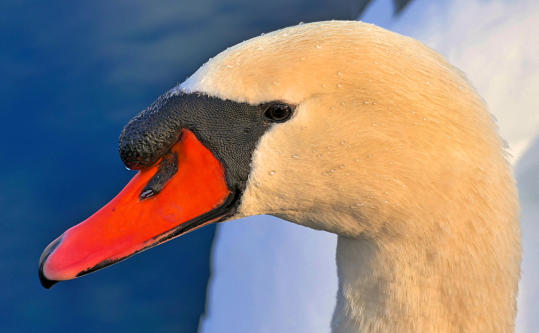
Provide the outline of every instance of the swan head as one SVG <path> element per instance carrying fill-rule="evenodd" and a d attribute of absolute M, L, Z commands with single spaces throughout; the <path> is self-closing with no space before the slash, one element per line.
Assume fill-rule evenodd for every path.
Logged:
<path fill-rule="evenodd" d="M 360 22 L 332 21 L 299 25 L 260 36 L 231 47 L 209 61 L 184 82 L 167 92 L 126 126 L 120 138 L 120 153 L 127 166 L 141 171 L 118 197 L 87 220 L 67 231 L 45 250 L 40 263 L 40 273 L 44 285 L 86 274 L 206 224 L 261 214 L 270 214 L 295 223 L 349 237 L 401 237 L 436 241 L 437 236 L 448 232 L 465 233 L 471 229 L 492 233 L 497 231 L 459 216 L 476 209 L 474 215 L 486 220 L 501 214 L 509 219 L 517 217 L 513 183 L 494 124 L 481 99 L 461 74 L 434 52 L 415 40 Z M 516 257 L 518 251 L 507 251 L 499 256 Z M 500 252 L 509 248 L 493 249 Z"/>
<path fill-rule="evenodd" d="M 506 195 L 508 212 L 515 204 L 513 183 L 507 169 L 502 142 L 496 132 L 496 127 L 482 100 L 459 70 L 450 65 L 438 54 L 414 39 L 399 35 L 367 23 L 330 21 L 291 27 L 252 39 L 230 48 L 209 61 L 183 83 L 172 90 L 178 92 L 197 92 L 225 99 L 255 104 L 280 100 L 295 106 L 292 117 L 287 121 L 273 126 L 260 138 L 252 158 L 248 181 L 236 217 L 270 214 L 307 226 L 349 236 L 389 230 L 404 234 L 422 233 L 435 225 L 418 227 L 415 221 L 436 219 L 460 208 L 462 194 L 496 190 L 501 195 Z M 498 182 L 491 188 L 481 188 L 483 182 Z M 433 214 L 431 219 L 423 218 L 427 211 Z"/>

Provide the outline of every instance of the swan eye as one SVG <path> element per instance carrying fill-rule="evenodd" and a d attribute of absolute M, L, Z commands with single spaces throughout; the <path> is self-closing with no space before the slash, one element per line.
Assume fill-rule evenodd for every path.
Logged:
<path fill-rule="evenodd" d="M 274 122 L 283 122 L 289 119 L 292 113 L 292 109 L 289 105 L 282 103 L 277 103 L 267 106 L 267 107 L 264 113 L 264 116 L 268 119 Z"/>

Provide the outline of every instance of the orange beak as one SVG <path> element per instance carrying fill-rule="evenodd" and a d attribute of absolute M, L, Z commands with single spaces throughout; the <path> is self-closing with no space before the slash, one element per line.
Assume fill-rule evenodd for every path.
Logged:
<path fill-rule="evenodd" d="M 176 159 L 177 170 L 166 183 L 160 192 L 150 197 L 144 193 L 149 182 L 156 179 L 163 160 L 156 165 L 138 172 L 120 193 L 106 205 L 83 222 L 69 229 L 49 245 L 44 251 L 40 259 L 39 272 L 42 285 L 48 289 L 58 281 L 72 279 L 107 266 L 185 233 L 229 216 L 235 202 L 234 193 L 228 189 L 223 165 L 196 137 L 192 132 L 184 129 L 180 141 L 173 146 L 169 155 Z"/>

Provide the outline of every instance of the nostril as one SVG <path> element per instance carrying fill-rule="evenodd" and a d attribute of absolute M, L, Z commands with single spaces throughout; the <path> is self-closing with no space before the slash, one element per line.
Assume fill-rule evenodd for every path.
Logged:
<path fill-rule="evenodd" d="M 160 163 L 159 168 L 157 172 L 150 180 L 141 192 L 138 199 L 143 200 L 152 197 L 158 194 L 165 186 L 172 177 L 177 173 L 178 169 L 178 154 L 174 152 L 166 155 Z"/>

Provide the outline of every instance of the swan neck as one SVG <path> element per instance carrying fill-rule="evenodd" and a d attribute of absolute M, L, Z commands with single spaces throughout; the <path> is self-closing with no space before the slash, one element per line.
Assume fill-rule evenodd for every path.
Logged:
<path fill-rule="evenodd" d="M 332 333 L 361 332 L 434 332 L 475 331 L 504 332 L 513 330 L 515 309 L 514 300 L 514 289 L 509 283 L 507 289 L 501 279 L 505 273 L 502 269 L 485 269 L 483 258 L 464 257 L 439 245 L 415 240 L 396 239 L 391 237 L 363 238 L 350 238 L 339 235 L 337 247 L 337 264 L 339 283 L 337 303 L 332 322 Z"/>

